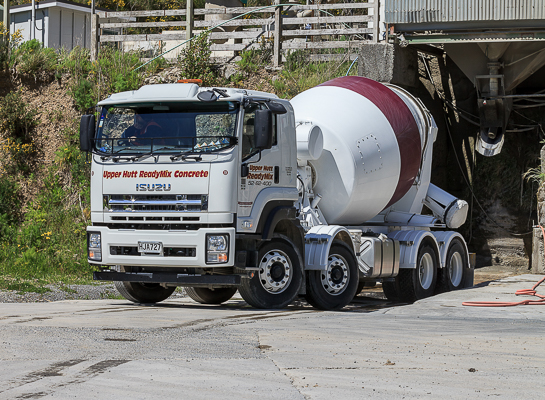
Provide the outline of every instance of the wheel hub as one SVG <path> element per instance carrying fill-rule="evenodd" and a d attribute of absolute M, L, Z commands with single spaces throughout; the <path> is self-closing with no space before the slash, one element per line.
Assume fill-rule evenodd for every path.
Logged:
<path fill-rule="evenodd" d="M 459 252 L 454 252 L 451 257 L 448 264 L 448 271 L 451 284 L 456 288 L 461 282 L 463 274 L 463 264 L 462 257 Z"/>
<path fill-rule="evenodd" d="M 423 289 L 429 289 L 432 284 L 434 272 L 433 270 L 434 266 L 432 257 L 429 253 L 425 253 L 421 258 L 419 264 L 418 269 L 420 283 Z"/>
<path fill-rule="evenodd" d="M 350 274 L 346 260 L 342 257 L 338 255 L 333 255 L 328 258 L 328 266 L 326 271 L 322 272 L 321 281 L 323 288 L 330 294 L 335 295 L 339 295 L 346 289 L 350 276 Z"/>
<path fill-rule="evenodd" d="M 288 287 L 292 277 L 291 273 L 292 267 L 289 257 L 283 252 L 279 250 L 272 250 L 264 255 L 259 266 L 259 278 L 262 285 L 266 291 L 277 294 L 283 292 Z"/>

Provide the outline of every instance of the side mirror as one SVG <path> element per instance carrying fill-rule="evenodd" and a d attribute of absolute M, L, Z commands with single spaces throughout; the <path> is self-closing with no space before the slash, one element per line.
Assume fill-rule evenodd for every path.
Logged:
<path fill-rule="evenodd" d="M 269 149 L 272 147 L 273 135 L 273 115 L 270 110 L 266 109 L 267 110 L 256 110 L 255 114 L 254 133 L 254 148 L 260 150 Z"/>
<path fill-rule="evenodd" d="M 92 139 L 95 133 L 95 114 L 90 114 L 88 115 L 82 115 L 80 122 L 80 150 L 86 152 L 90 152 L 92 148 Z"/>
<path fill-rule="evenodd" d="M 267 106 L 272 113 L 277 114 L 283 114 L 287 113 L 287 111 L 285 107 L 280 103 L 272 101 L 270 101 Z"/>

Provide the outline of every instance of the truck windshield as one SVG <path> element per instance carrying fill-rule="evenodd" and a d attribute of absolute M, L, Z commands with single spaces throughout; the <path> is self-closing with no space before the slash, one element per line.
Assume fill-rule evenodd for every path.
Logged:
<path fill-rule="evenodd" d="M 235 144 L 238 103 L 217 101 L 211 104 L 205 104 L 201 102 L 181 103 L 151 103 L 114 105 L 104 107 L 100 116 L 95 144 L 95 150 L 100 153 L 107 154 L 175 153 L 188 152 L 215 152 L 231 146 Z"/>

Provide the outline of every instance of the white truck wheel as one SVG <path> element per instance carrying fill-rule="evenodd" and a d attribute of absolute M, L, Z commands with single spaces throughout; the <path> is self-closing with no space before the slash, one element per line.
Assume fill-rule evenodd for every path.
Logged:
<path fill-rule="evenodd" d="M 291 303 L 299 291 L 302 281 L 302 271 L 299 257 L 293 246 L 289 242 L 279 239 L 274 239 L 269 242 L 264 243 L 259 250 L 257 266 L 259 269 L 252 278 L 243 279 L 239 291 L 244 300 L 250 305 L 256 308 L 284 308 Z"/>
<path fill-rule="evenodd" d="M 413 302 L 433 295 L 436 288 L 437 275 L 439 260 L 436 248 L 426 240 L 420 244 L 416 262 L 416 268 L 412 269 L 400 269 L 397 279 L 399 283 L 400 295 L 401 300 L 407 302 Z"/>
<path fill-rule="evenodd" d="M 307 293 L 305 297 L 310 304 L 318 309 L 329 310 L 341 309 L 349 303 L 354 297 L 358 288 L 359 278 L 359 273 L 357 264 L 354 256 L 351 250 L 341 242 L 334 242 L 331 247 L 328 259 L 327 269 L 324 271 L 309 271 L 307 275 Z"/>
<path fill-rule="evenodd" d="M 438 281 L 437 285 L 440 292 L 455 290 L 462 288 L 464 283 L 464 277 L 465 273 L 468 268 L 468 259 L 465 248 L 458 238 L 454 238 L 450 244 L 447 253 L 445 266 L 438 271 Z"/>

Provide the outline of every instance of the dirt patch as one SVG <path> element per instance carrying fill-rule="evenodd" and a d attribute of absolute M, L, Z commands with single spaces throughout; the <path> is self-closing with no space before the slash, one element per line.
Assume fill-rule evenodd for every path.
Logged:
<path fill-rule="evenodd" d="M 0 77 L 0 96 L 4 96 L 11 91 L 19 91 L 23 100 L 30 109 L 36 110 L 38 125 L 30 135 L 35 151 L 33 155 L 27 161 L 31 168 L 32 174 L 25 176 L 17 176 L 20 186 L 20 192 L 25 206 L 35 198 L 43 185 L 43 179 L 49 166 L 56 162 L 56 152 L 71 138 L 75 140 L 78 132 L 78 122 L 80 114 L 75 108 L 73 99 L 68 93 L 69 87 L 68 82 L 62 83 L 56 80 L 45 82 L 30 80 L 12 80 L 8 74 L 2 73 Z M 61 174 L 65 185 L 70 185 L 70 174 Z M 0 141 L 5 142 L 8 135 L 4 132 L 0 136 Z"/>

